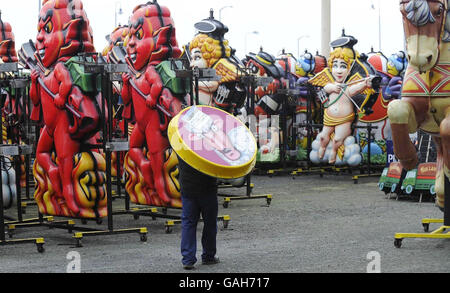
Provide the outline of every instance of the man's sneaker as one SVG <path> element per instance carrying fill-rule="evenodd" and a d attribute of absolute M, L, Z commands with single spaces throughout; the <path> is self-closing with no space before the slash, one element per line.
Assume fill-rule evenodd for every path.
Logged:
<path fill-rule="evenodd" d="M 192 264 L 185 264 L 187 265 L 183 265 L 183 268 L 186 270 L 194 270 L 195 268 L 196 267 Z"/>
<path fill-rule="evenodd" d="M 213 259 L 206 259 L 202 260 L 202 264 L 205 265 L 211 265 L 219 263 L 220 261 L 218 257 L 214 257 Z"/>

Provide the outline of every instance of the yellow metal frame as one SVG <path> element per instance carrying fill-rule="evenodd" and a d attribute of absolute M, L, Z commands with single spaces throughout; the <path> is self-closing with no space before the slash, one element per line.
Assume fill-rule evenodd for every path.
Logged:
<path fill-rule="evenodd" d="M 429 233 L 396 233 L 395 235 L 395 239 L 394 243 L 395 247 L 400 248 L 403 239 L 408 238 L 434 239 L 450 239 L 450 226 L 443 225 L 435 230 Z M 428 231 L 429 224 L 433 223 L 437 223 L 441 224 L 444 223 L 444 219 L 423 219 L 422 224 L 426 232 Z M 446 230 L 449 230 L 449 232 L 445 233 Z"/>

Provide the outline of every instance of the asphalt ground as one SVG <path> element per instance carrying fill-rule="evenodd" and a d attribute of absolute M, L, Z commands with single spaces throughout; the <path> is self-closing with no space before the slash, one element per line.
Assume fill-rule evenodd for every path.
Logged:
<path fill-rule="evenodd" d="M 450 273 L 450 239 L 404 239 L 401 248 L 394 247 L 394 235 L 398 232 L 423 233 L 421 219 L 426 218 L 442 218 L 443 214 L 430 200 L 419 203 L 417 199 L 399 200 L 394 197 L 389 198 L 377 188 L 378 177 L 361 178 L 356 185 L 349 174 L 338 175 L 328 174 L 322 177 L 314 175 L 287 176 L 252 176 L 253 195 L 273 194 L 273 198 L 269 206 L 264 198 L 236 201 L 232 200 L 227 209 L 222 206 L 223 198 L 219 197 L 219 215 L 229 215 L 230 220 L 226 229 L 220 220 L 218 224 L 217 248 L 221 263 L 209 267 L 198 263 L 193 273 L 363 273 L 374 270 L 384 273 Z M 166 219 L 143 216 L 136 220 L 129 214 L 113 216 L 114 229 L 147 227 L 148 231 L 147 241 L 143 243 L 137 233 L 101 236 L 83 237 L 81 247 L 77 247 L 75 241 L 67 230 L 40 226 L 16 229 L 12 239 L 39 237 L 45 238 L 45 253 L 39 253 L 33 243 L 0 246 L 0 273 L 64 273 L 75 268 L 84 273 L 184 273 L 181 263 L 180 248 L 181 226 L 176 224 L 170 233 L 166 233 Z M 107 230 L 105 218 L 101 225 L 91 221 L 84 225 L 77 219 L 76 226 Z M 245 195 L 245 187 L 219 190 L 230 195 Z M 124 201 L 116 198 L 113 205 L 115 212 L 124 208 Z M 28 206 L 24 218 L 33 217 L 36 213 L 36 206 Z M 198 226 L 198 259 L 201 253 L 200 235 L 202 224 Z M 167 215 L 178 216 L 181 211 L 168 209 Z M 6 210 L 6 215 L 15 216 L 16 210 Z M 438 228 L 440 224 L 431 224 L 430 229 Z"/>

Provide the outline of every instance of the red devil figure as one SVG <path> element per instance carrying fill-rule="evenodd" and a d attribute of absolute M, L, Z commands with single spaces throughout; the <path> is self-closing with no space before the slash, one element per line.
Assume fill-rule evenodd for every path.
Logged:
<path fill-rule="evenodd" d="M 14 35 L 12 31 L 11 26 L 10 24 L 1 20 L 1 12 L 0 15 L 0 62 L 17 62 L 18 60 L 17 55 L 15 50 L 15 46 Z"/>
<path fill-rule="evenodd" d="M 170 205 L 171 200 L 164 177 L 164 153 L 169 147 L 169 142 L 166 136 L 168 123 L 171 117 L 176 115 L 181 109 L 181 102 L 173 96 L 170 90 L 164 87 L 161 77 L 157 70 L 157 65 L 166 60 L 179 57 L 181 53 L 176 40 L 174 23 L 167 8 L 160 5 L 155 1 L 135 7 L 129 23 L 129 34 L 126 41 L 127 60 L 131 73 L 123 75 L 122 97 L 126 107 L 124 117 L 129 118 L 130 108 L 132 100 L 136 124 L 130 138 L 130 144 L 129 156 L 138 166 L 142 173 L 146 184 L 154 187 L 163 205 Z M 146 143 L 149 160 L 142 151 Z"/>
<path fill-rule="evenodd" d="M 99 111 L 99 100 L 101 96 L 96 86 L 83 86 L 77 83 L 76 75 L 70 70 L 70 66 L 77 66 L 75 62 L 70 62 L 72 57 L 80 53 L 94 53 L 92 34 L 87 17 L 80 0 L 46 0 L 39 14 L 38 33 L 36 41 L 36 51 L 34 55 L 38 66 L 32 69 L 31 75 L 32 83 L 30 91 L 30 96 L 34 106 L 32 119 L 41 118 L 37 114 L 42 113 L 43 127 L 37 146 L 36 157 L 37 162 L 48 176 L 55 192 L 57 197 L 63 198 L 72 215 L 84 217 L 81 201 L 87 200 L 74 194 L 73 172 L 74 166 L 74 155 L 80 152 L 81 146 L 93 137 L 101 127 Z M 57 160 L 52 160 L 52 151 L 56 151 Z M 56 210 L 59 205 L 55 205 Z"/>
<path fill-rule="evenodd" d="M 14 35 L 10 24 L 2 21 L 0 11 L 0 63 L 18 62 L 17 55 L 15 49 L 15 44 Z M 1 102 L 4 104 L 2 111 L 2 115 L 6 118 L 13 118 L 9 126 L 15 125 L 17 123 L 16 118 L 22 113 L 16 108 L 16 97 L 17 93 L 13 94 L 11 89 L 8 87 L 4 87 L 1 92 L 2 96 L 5 95 L 5 100 Z M 5 75 L 0 74 L 0 78 Z M 20 107 L 22 103 L 18 103 Z M 15 129 L 11 129 L 12 131 L 17 130 Z"/>

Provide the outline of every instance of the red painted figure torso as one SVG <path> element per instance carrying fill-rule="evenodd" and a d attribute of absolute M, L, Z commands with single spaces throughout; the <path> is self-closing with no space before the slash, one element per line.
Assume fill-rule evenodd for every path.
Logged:
<path fill-rule="evenodd" d="M 167 206 L 173 206 L 173 200 L 165 176 L 166 152 L 170 145 L 166 135 L 169 119 L 181 109 L 181 102 L 175 98 L 169 90 L 163 86 L 162 80 L 155 67 L 163 61 L 181 56 L 181 51 L 177 46 L 174 23 L 170 16 L 170 11 L 156 3 L 149 3 L 136 7 L 130 19 L 129 34 L 125 42 L 128 57 L 127 61 L 131 73 L 123 74 L 122 98 L 126 107 L 125 112 L 128 119 L 132 102 L 136 124 L 131 135 L 129 144 L 130 148 L 128 155 L 137 166 L 144 179 L 146 186 L 153 190 L 151 196 L 159 199 L 147 199 L 141 204 L 153 204 Z M 142 150 L 145 146 L 147 150 L 147 154 Z"/>
<path fill-rule="evenodd" d="M 76 192 L 77 184 L 74 180 L 74 156 L 80 152 L 83 144 L 94 142 L 93 138 L 100 128 L 100 113 L 97 100 L 102 96 L 99 92 L 88 93 L 86 89 L 75 85 L 67 63 L 70 59 L 80 53 L 90 53 L 94 52 L 91 30 L 81 0 L 69 1 L 50 1 L 45 1 L 39 16 L 38 33 L 36 41 L 36 51 L 35 55 L 39 68 L 32 69 L 31 76 L 32 82 L 30 92 L 30 97 L 34 105 L 32 119 L 42 119 L 43 125 L 36 152 L 36 159 L 37 163 L 49 179 L 56 197 L 52 202 L 40 205 L 41 212 L 59 215 L 83 217 L 96 217 L 105 216 L 98 210 L 100 206 L 92 196 L 87 196 Z M 64 204 L 56 198 L 64 198 Z M 85 204 L 85 200 L 94 202 Z M 91 158 L 95 161 L 94 154 Z M 42 111 L 42 117 L 38 116 Z M 56 159 L 51 157 L 56 155 Z"/>

